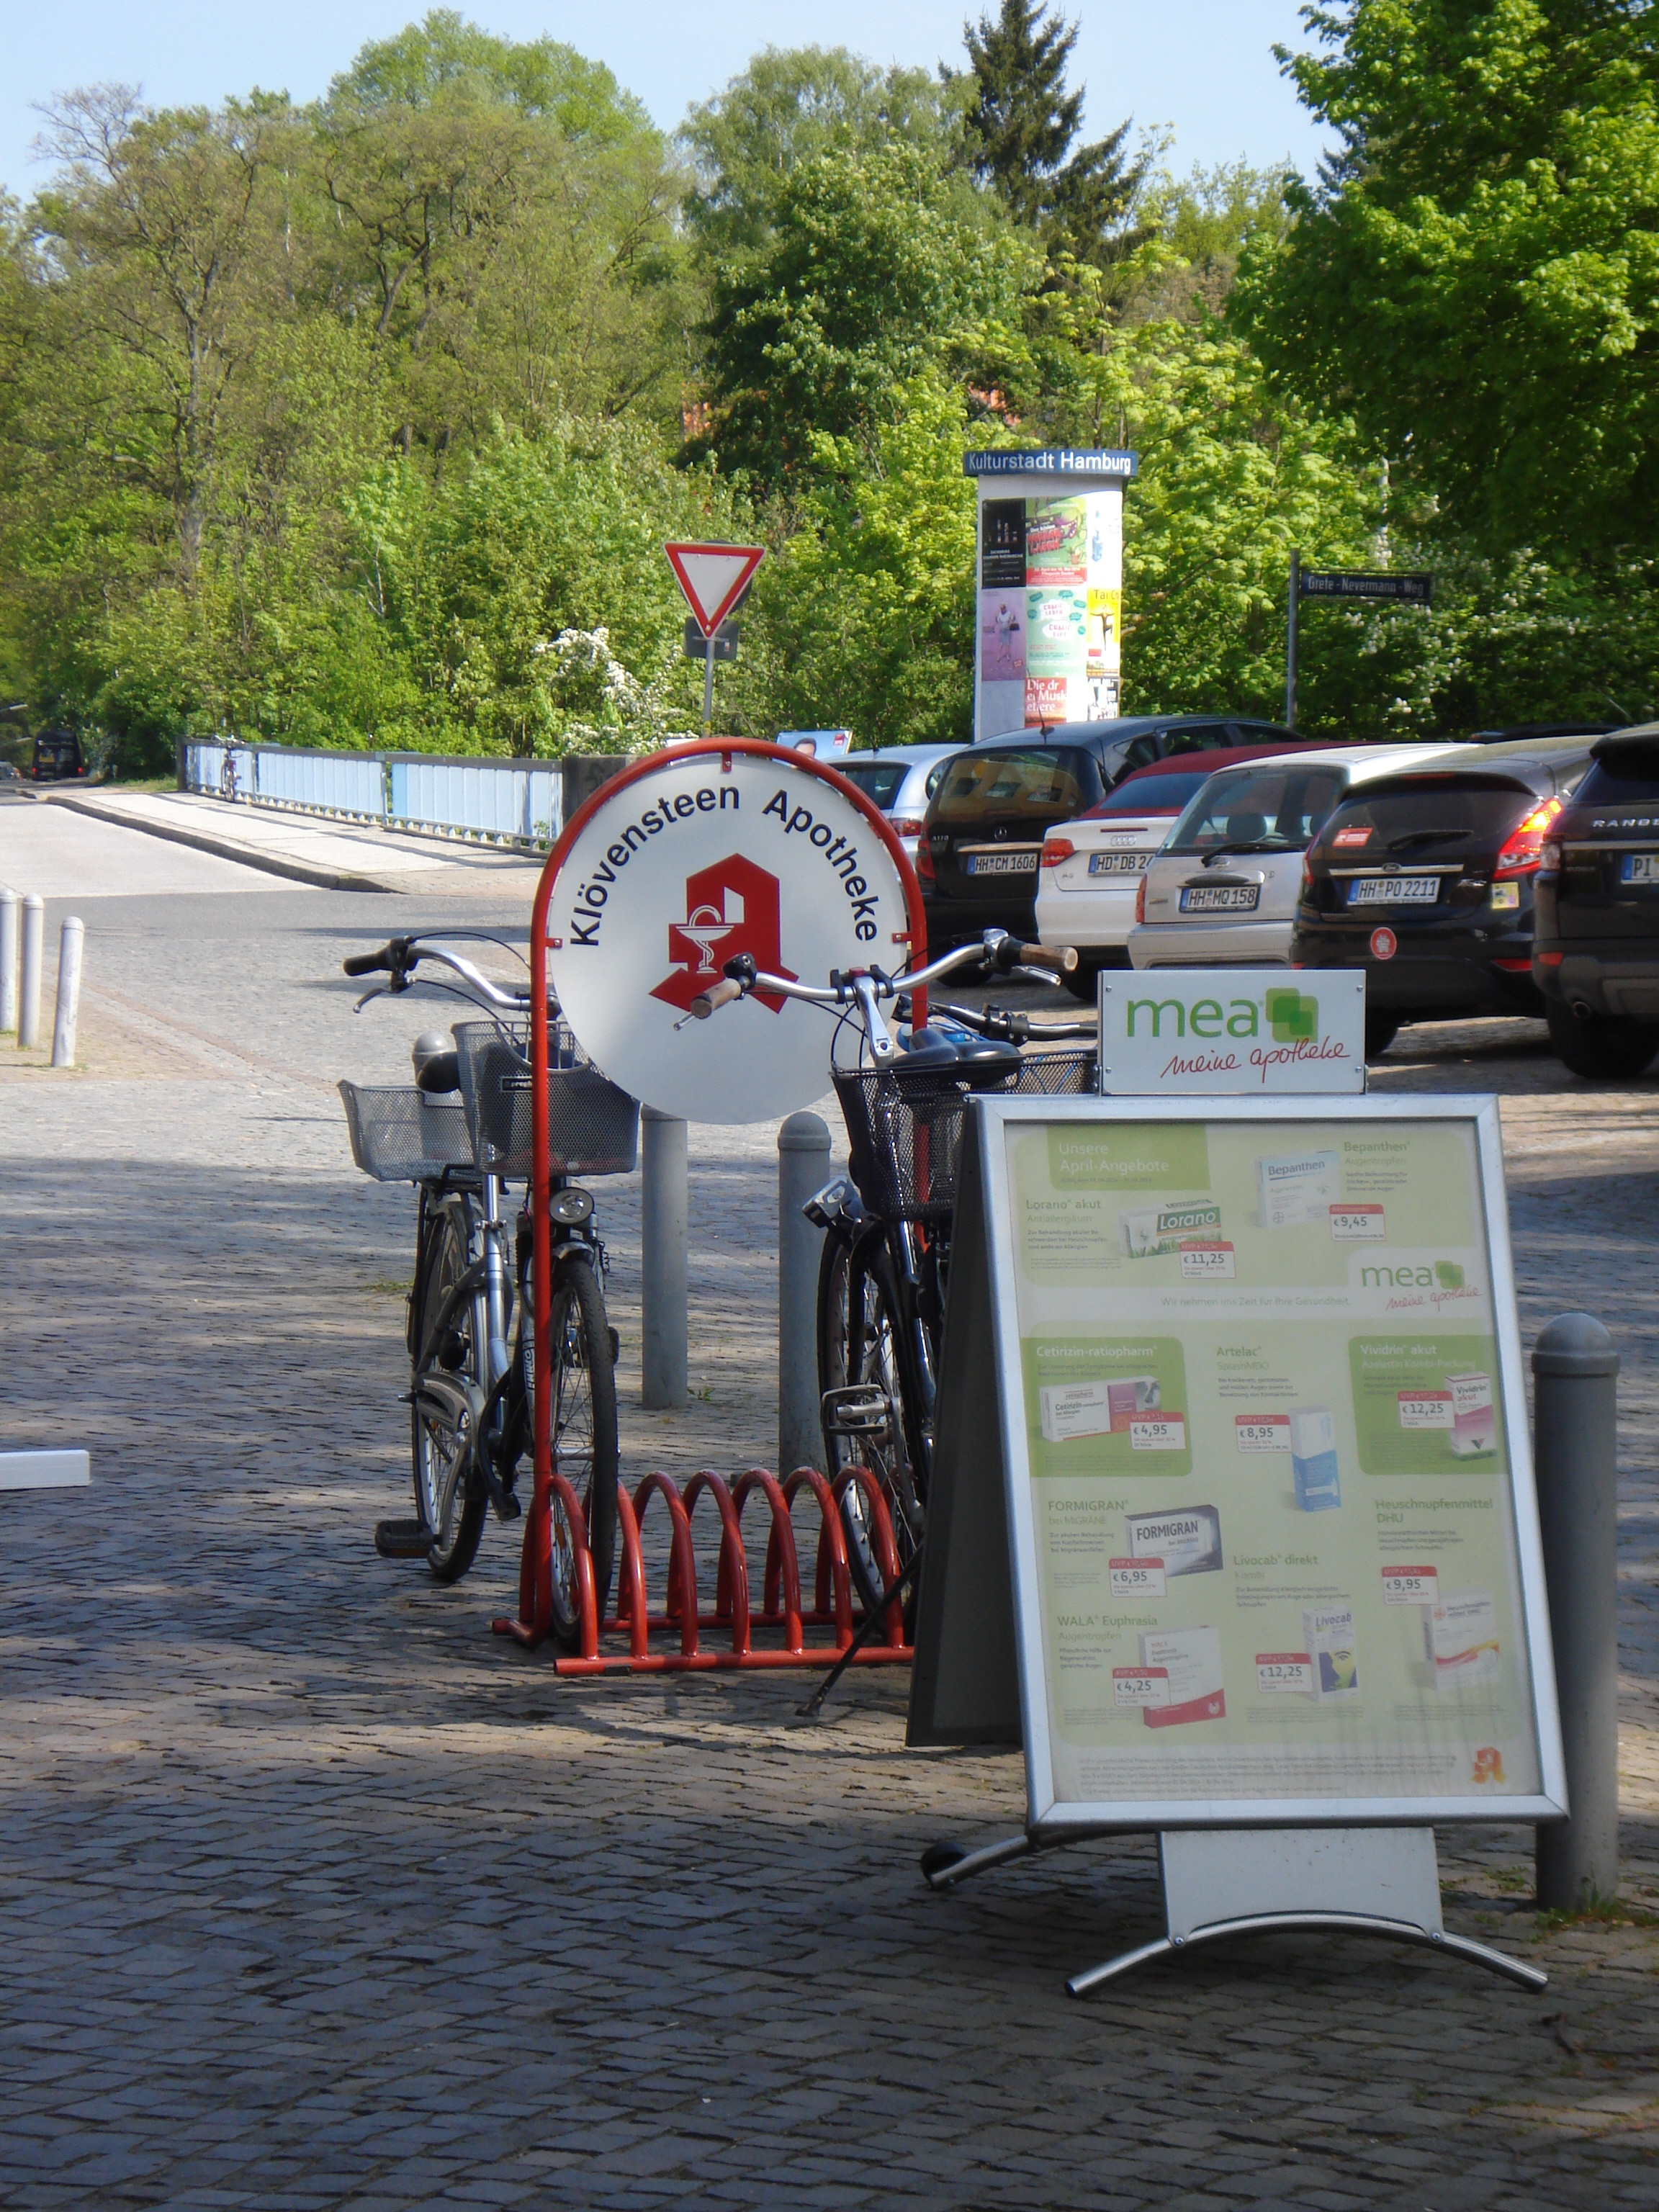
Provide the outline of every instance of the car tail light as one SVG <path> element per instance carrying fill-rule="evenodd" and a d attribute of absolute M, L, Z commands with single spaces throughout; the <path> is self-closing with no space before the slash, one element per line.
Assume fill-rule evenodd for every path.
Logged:
<path fill-rule="evenodd" d="M 1498 959 L 1492 963 L 1497 969 L 1506 972 L 1525 974 L 1530 973 L 1532 963 L 1529 956 L 1522 958 L 1505 957 Z"/>
<path fill-rule="evenodd" d="M 1547 839 L 1541 848 L 1541 866 L 1544 871 L 1551 872 L 1559 872 L 1562 864 L 1562 846 L 1558 841 Z"/>
<path fill-rule="evenodd" d="M 1553 797 L 1527 815 L 1509 836 L 1498 854 L 1494 872 L 1494 880 L 1510 879 L 1537 871 L 1544 865 L 1544 835 L 1562 810 L 1562 799 Z"/>
<path fill-rule="evenodd" d="M 1536 952 L 1534 957 L 1534 963 L 1544 967 L 1557 968 L 1562 965 L 1565 957 L 1564 952 L 1559 951 Z"/>
<path fill-rule="evenodd" d="M 926 825 L 921 817 L 890 817 L 890 826 L 896 836 L 902 837 L 921 836 Z"/>
<path fill-rule="evenodd" d="M 1305 903 L 1311 902 L 1314 884 L 1313 870 L 1310 862 L 1305 857 L 1301 873 L 1298 897 L 1300 902 Z"/>
<path fill-rule="evenodd" d="M 1148 877 L 1144 871 L 1140 875 L 1138 885 L 1134 913 L 1135 923 L 1139 924 L 1145 923 Z"/>
<path fill-rule="evenodd" d="M 936 882 L 932 853 L 928 844 L 925 840 L 919 844 L 915 859 L 915 869 L 919 881 L 931 884 Z"/>
<path fill-rule="evenodd" d="M 1077 849 L 1073 842 L 1063 836 L 1050 836 L 1045 839 L 1041 853 L 1040 864 L 1041 867 L 1054 867 L 1074 855 Z"/>

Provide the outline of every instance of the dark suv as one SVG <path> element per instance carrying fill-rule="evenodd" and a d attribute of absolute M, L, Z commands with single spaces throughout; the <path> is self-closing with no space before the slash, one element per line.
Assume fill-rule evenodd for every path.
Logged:
<path fill-rule="evenodd" d="M 1041 852 L 1047 829 L 1085 812 L 1133 770 L 1174 755 L 1297 742 L 1293 732 L 1277 725 L 1194 714 L 1117 719 L 1036 728 L 981 742 L 948 762 L 930 803 L 916 860 L 932 946 L 938 949 L 996 926 L 1030 940 L 1036 936 L 1034 908 Z"/>
<path fill-rule="evenodd" d="M 1368 1052 L 1382 1051 L 1402 1023 L 1498 1014 L 1539 1016 L 1544 1010 L 1533 981 L 1534 890 L 1549 828 L 1589 764 L 1589 740 L 1571 737 L 1460 747 L 1354 789 L 1332 812 L 1307 853 L 1289 958 L 1293 967 L 1365 969 Z"/>
<path fill-rule="evenodd" d="M 31 774 L 33 781 L 64 780 L 85 777 L 88 774 L 78 738 L 74 733 L 59 730 L 37 736 L 33 740 Z"/>
<path fill-rule="evenodd" d="M 1585 1078 L 1627 1078 L 1643 1073 L 1659 1051 L 1659 723 L 1622 731 L 1595 744 L 1590 769 L 1549 829 L 1538 879 L 1532 974 L 1543 996 L 1553 1042 L 1564 1064 Z"/>

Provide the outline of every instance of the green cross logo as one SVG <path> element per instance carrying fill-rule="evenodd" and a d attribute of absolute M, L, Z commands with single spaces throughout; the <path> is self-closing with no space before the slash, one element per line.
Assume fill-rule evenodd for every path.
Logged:
<path fill-rule="evenodd" d="M 1464 1268 L 1458 1263 L 1447 1261 L 1437 1261 L 1434 1264 L 1434 1270 L 1438 1285 L 1448 1290 L 1463 1287 L 1465 1283 Z"/>
<path fill-rule="evenodd" d="M 1274 1041 L 1282 1044 L 1317 1038 L 1318 1033 L 1318 1010 L 1316 999 L 1304 995 L 1293 988 L 1271 989 L 1266 994 L 1265 1006 Z"/>

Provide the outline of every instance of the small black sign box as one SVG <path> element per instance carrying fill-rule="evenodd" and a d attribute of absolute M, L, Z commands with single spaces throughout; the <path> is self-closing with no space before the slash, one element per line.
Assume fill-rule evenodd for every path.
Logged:
<path fill-rule="evenodd" d="M 981 585 L 985 589 L 1022 589 L 1025 583 L 1025 506 L 1023 499 L 986 501 L 981 508 Z"/>
<path fill-rule="evenodd" d="M 720 625 L 714 640 L 714 658 L 716 662 L 733 662 L 738 656 L 740 626 L 735 620 L 729 618 Z M 684 624 L 683 657 L 700 661 L 707 660 L 707 641 L 695 617 L 687 617 Z"/>
<path fill-rule="evenodd" d="M 1299 590 L 1301 597 L 1358 600 L 1402 602 L 1426 605 L 1431 605 L 1433 580 L 1431 574 L 1412 574 L 1324 572 L 1304 569 L 1298 575 Z"/>

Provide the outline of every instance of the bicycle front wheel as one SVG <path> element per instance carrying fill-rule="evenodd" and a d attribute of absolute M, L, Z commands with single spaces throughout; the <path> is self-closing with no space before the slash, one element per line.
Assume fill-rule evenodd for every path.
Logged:
<path fill-rule="evenodd" d="M 832 1477 L 860 1464 L 868 1468 L 886 1496 L 900 1568 L 908 1565 L 923 1538 L 924 1518 L 918 1411 L 909 1402 L 902 1336 L 903 1309 L 890 1259 L 877 1237 L 850 1247 L 833 1236 L 827 1237 L 821 1262 L 818 1296 L 818 1365 L 821 1393 L 842 1393 L 825 1407 L 823 1428 L 827 1463 Z M 886 1583 L 867 1498 L 854 1481 L 842 1492 L 840 1508 L 852 1582 L 866 1611 L 878 1605 Z M 908 1634 L 914 1618 L 915 1590 L 913 1583 L 904 1607 Z"/>
<path fill-rule="evenodd" d="M 599 1284 L 592 1261 L 583 1252 L 564 1255 L 555 1265 L 551 1306 L 551 1437 L 554 1468 L 571 1484 L 582 1504 L 600 1618 L 605 1614 L 615 1558 L 619 1447 L 612 1342 Z M 579 1641 L 580 1626 L 574 1534 L 556 1493 L 552 1516 L 551 1543 L 553 1633 L 562 1646 L 573 1649 Z M 526 1299 L 521 1342 L 526 1395 L 534 1437 L 535 1376 L 530 1302 Z"/>
<path fill-rule="evenodd" d="M 447 1295 L 469 1267 L 466 1224 L 462 1202 L 445 1206 L 432 1225 L 417 1290 L 411 1428 L 414 1496 L 418 1518 L 437 1534 L 427 1563 L 440 1582 L 454 1583 L 465 1574 L 477 1555 L 488 1508 L 483 1484 L 466 1473 L 468 1436 L 447 1409 L 456 1390 L 481 1383 L 471 1301 L 464 1298 L 446 1321 L 440 1322 Z M 441 1388 L 423 1395 L 421 1378 L 429 1372 Z"/>

